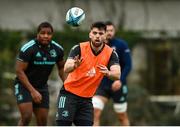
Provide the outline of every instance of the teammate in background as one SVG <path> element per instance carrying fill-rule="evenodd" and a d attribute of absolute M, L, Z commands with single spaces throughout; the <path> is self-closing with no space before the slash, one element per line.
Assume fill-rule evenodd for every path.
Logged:
<path fill-rule="evenodd" d="M 115 33 L 115 26 L 110 22 L 106 22 L 107 31 L 106 32 L 107 39 L 106 43 L 116 51 L 119 57 L 119 63 L 121 67 L 121 75 L 120 80 L 112 81 L 114 80 L 109 79 L 106 77 L 104 77 L 94 97 L 93 96 L 94 115 L 94 125 L 96 126 L 100 125 L 100 117 L 105 104 L 107 103 L 108 99 L 112 98 L 114 103 L 114 109 L 118 116 L 119 122 L 120 120 L 121 125 L 126 126 L 130 125 L 130 124 L 127 113 L 127 99 L 128 89 L 126 83 L 126 78 L 130 71 L 132 67 L 130 51 L 127 44 L 124 40 L 118 39 L 114 37 Z"/>
<path fill-rule="evenodd" d="M 38 27 L 37 32 L 37 37 L 34 39 L 28 42 L 21 47 L 20 52 L 17 58 L 16 63 L 16 72 L 17 76 L 15 80 L 15 93 L 21 117 L 18 124 L 20 126 L 25 126 L 29 125 L 30 122 L 32 117 L 32 112 L 35 115 L 38 127 L 39 126 L 43 126 L 47 125 L 47 121 L 49 106 L 49 95 L 47 81 L 50 74 L 54 65 L 57 64 L 58 69 L 60 78 L 63 80 L 65 78 L 63 69 L 64 65 L 64 61 L 63 59 L 64 53 L 63 49 L 59 44 L 52 40 L 53 32 L 53 28 L 50 23 L 46 22 L 42 22 Z"/>
<path fill-rule="evenodd" d="M 65 64 L 64 69 L 65 72 L 69 73 L 67 78 L 64 83 L 64 85 L 60 91 L 58 99 L 58 111 L 56 115 L 56 121 L 58 126 L 71 126 L 73 122 L 77 126 L 93 126 L 93 111 L 92 98 L 104 75 L 105 76 L 114 80 L 119 79 L 120 75 L 120 68 L 117 53 L 111 48 L 104 43 L 106 36 L 106 25 L 101 22 L 97 22 L 91 25 L 91 29 L 89 35 L 90 41 L 80 43 L 80 44 L 73 47 Z"/>

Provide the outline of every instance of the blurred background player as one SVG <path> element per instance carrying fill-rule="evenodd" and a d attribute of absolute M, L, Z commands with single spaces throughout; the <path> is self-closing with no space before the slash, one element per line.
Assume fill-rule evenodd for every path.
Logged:
<path fill-rule="evenodd" d="M 46 22 L 42 22 L 38 27 L 37 32 L 37 37 L 34 39 L 28 42 L 21 47 L 20 52 L 17 58 L 16 63 L 16 74 L 17 76 L 15 80 L 15 93 L 21 117 L 18 124 L 20 126 L 25 126 L 29 125 L 30 122 L 32 117 L 32 113 L 34 113 L 36 118 L 37 124 L 38 125 L 43 126 L 47 125 L 47 121 L 49 108 L 49 95 L 47 81 L 50 74 L 53 68 L 54 64 L 57 64 L 58 69 L 60 78 L 64 81 L 64 73 L 63 69 L 64 65 L 64 59 L 63 61 L 64 52 L 63 48 L 57 43 L 55 41 L 51 40 L 53 35 L 53 28 L 50 23 Z"/>
<path fill-rule="evenodd" d="M 64 85 L 60 91 L 58 99 L 58 110 L 56 116 L 56 121 L 58 126 L 71 126 L 73 122 L 77 126 L 93 126 L 93 109 L 92 98 L 104 75 L 105 76 L 114 80 L 118 80 L 120 77 L 120 68 L 117 53 L 104 43 L 106 36 L 106 25 L 102 22 L 96 22 L 92 24 L 89 34 L 90 41 L 80 43 L 79 45 L 75 45 L 71 50 L 68 58 L 65 64 L 64 69 L 65 72 L 69 73 L 67 78 L 64 83 Z"/>
<path fill-rule="evenodd" d="M 94 115 L 94 125 L 96 126 L 100 125 L 100 117 L 105 104 L 107 103 L 108 99 L 112 98 L 114 103 L 113 105 L 115 112 L 116 112 L 121 125 L 126 126 L 130 125 L 127 112 L 127 99 L 128 89 L 126 83 L 126 79 L 132 67 L 132 62 L 130 53 L 130 49 L 129 49 L 127 44 L 124 40 L 115 38 L 115 27 L 113 23 L 109 21 L 105 23 L 107 28 L 106 34 L 107 38 L 106 43 L 116 51 L 119 57 L 119 63 L 121 67 L 121 75 L 120 80 L 113 81 L 105 77 L 103 79 L 94 97 L 93 96 Z"/>

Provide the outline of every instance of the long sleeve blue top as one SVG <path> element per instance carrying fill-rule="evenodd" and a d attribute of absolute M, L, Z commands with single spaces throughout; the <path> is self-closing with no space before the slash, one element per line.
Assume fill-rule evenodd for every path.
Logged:
<path fill-rule="evenodd" d="M 119 61 L 121 68 L 121 75 L 120 79 L 122 83 L 122 84 L 126 84 L 126 80 L 128 75 L 132 68 L 132 62 L 130 50 L 127 43 L 123 40 L 118 38 L 114 38 L 110 40 L 108 45 L 112 48 L 115 49 L 119 57 Z"/>

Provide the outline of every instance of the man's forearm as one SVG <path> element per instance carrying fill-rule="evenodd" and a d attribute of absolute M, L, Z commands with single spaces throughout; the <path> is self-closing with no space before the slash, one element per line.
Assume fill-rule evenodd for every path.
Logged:
<path fill-rule="evenodd" d="M 69 73 L 73 71 L 74 71 L 75 67 L 74 63 L 70 62 L 68 63 L 66 63 L 64 67 L 64 72 Z"/>
<path fill-rule="evenodd" d="M 67 76 L 67 73 L 65 73 L 63 68 L 59 69 L 59 74 L 58 72 L 59 76 L 63 82 L 64 82 Z"/>
<path fill-rule="evenodd" d="M 120 78 L 120 72 L 114 71 L 109 71 L 106 76 L 111 79 L 114 80 L 119 80 Z"/>
<path fill-rule="evenodd" d="M 34 88 L 29 81 L 27 77 L 23 71 L 19 71 L 21 72 L 17 72 L 17 75 L 23 86 L 31 93 L 33 90 L 34 92 Z"/>
<path fill-rule="evenodd" d="M 107 77 L 113 80 L 119 80 L 120 79 L 121 73 L 120 69 L 121 69 L 119 65 L 113 65 L 112 67 L 111 65 L 109 72 L 107 73 Z"/>

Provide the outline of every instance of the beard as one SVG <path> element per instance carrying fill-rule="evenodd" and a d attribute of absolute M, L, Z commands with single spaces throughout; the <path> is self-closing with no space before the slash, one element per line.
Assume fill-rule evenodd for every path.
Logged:
<path fill-rule="evenodd" d="M 104 43 L 95 41 L 91 43 L 93 44 L 92 45 L 97 48 L 101 46 L 101 45 Z"/>

